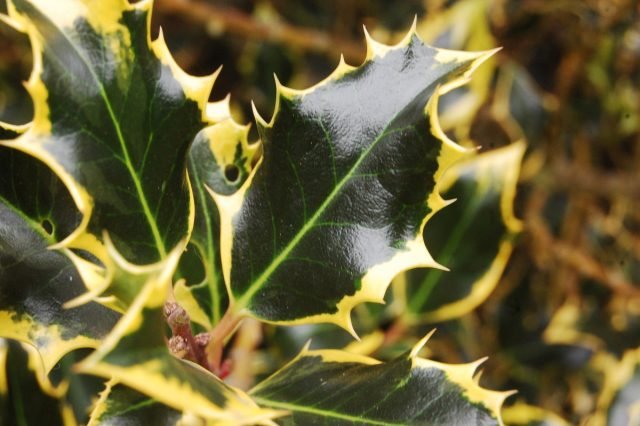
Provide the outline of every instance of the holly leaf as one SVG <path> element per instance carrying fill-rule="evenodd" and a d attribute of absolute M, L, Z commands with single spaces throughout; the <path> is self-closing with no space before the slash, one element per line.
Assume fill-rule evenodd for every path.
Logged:
<path fill-rule="evenodd" d="M 626 351 L 636 348 L 640 345 L 639 333 L 640 329 L 640 316 L 635 306 L 635 299 L 626 295 L 616 295 L 601 289 L 601 284 L 590 280 L 584 280 L 581 286 L 582 294 L 578 297 L 569 297 L 553 314 L 544 332 L 543 338 L 547 344 L 561 344 L 581 347 L 595 352 L 606 351 L 621 357 Z"/>
<path fill-rule="evenodd" d="M 527 403 L 519 402 L 511 406 L 503 408 L 502 412 L 502 416 L 506 424 L 516 426 L 569 426 L 569 423 L 557 415 L 549 411 L 539 407 L 526 404 Z"/>
<path fill-rule="evenodd" d="M 610 425 L 636 425 L 640 420 L 640 349 L 626 351 L 621 360 L 617 360 L 605 356 L 601 367 L 604 377 L 604 383 L 598 398 L 596 414 L 592 421 L 593 426 Z"/>
<path fill-rule="evenodd" d="M 7 341 L 3 339 L 0 339 L 0 424 L 6 424 L 8 417 L 9 398 L 8 377 L 8 372 L 6 367 L 8 351 Z"/>
<path fill-rule="evenodd" d="M 17 137 L 25 131 L 27 130 L 28 126 L 24 125 L 14 125 L 0 121 L 0 141 L 5 140 L 13 139 Z"/>
<path fill-rule="evenodd" d="M 126 0 L 95 1 L 67 0 L 62 3 L 37 0 L 12 0 L 8 2 L 9 18 L 3 18 L 28 35 L 34 53 L 34 68 L 26 86 L 34 105 L 34 117 L 27 130 L 15 139 L 4 143 L 38 158 L 54 170 L 68 188 L 83 218 L 79 228 L 63 242 L 64 246 L 88 250 L 100 259 L 107 258 L 102 241 L 103 230 L 107 230 L 118 250 L 129 260 L 138 264 L 147 264 L 162 258 L 189 233 L 192 224 L 193 206 L 185 166 L 188 146 L 212 118 L 207 101 L 216 74 L 198 78 L 187 75 L 174 63 L 162 36 L 151 42 L 149 32 L 152 1 L 148 0 L 132 3 Z"/>
<path fill-rule="evenodd" d="M 228 296 L 223 277 L 220 256 L 220 220 L 217 207 L 208 191 L 226 195 L 233 194 L 246 180 L 252 168 L 252 162 L 259 144 L 249 144 L 247 138 L 249 127 L 239 125 L 230 118 L 200 132 L 191 146 L 188 157 L 188 169 L 193 189 L 195 202 L 195 222 L 189 245 L 180 265 L 178 277 L 186 279 L 184 283 L 178 283 L 174 290 L 177 301 L 189 312 L 192 319 L 208 329 L 219 322 L 228 305 Z"/>
<path fill-rule="evenodd" d="M 331 324 L 303 324 L 284 327 L 269 325 L 264 328 L 264 337 L 265 347 L 270 348 L 270 359 L 275 359 L 274 368 L 269 371 L 274 371 L 299 353 L 300 348 L 310 341 L 309 349 L 340 349 L 352 353 L 364 355 L 370 355 L 383 346 L 385 340 L 384 325 L 389 323 L 390 319 L 396 317 L 389 307 L 395 306 L 387 300 L 387 306 L 367 304 L 357 306 L 352 312 L 352 322 L 359 339 L 355 340 L 348 332 Z"/>
<path fill-rule="evenodd" d="M 425 14 L 423 19 L 417 22 L 417 32 L 427 43 L 444 48 L 469 51 L 485 50 L 494 49 L 497 45 L 490 26 L 489 17 L 490 2 L 486 0 L 462 0 L 440 10 Z M 447 132 L 454 131 L 456 137 L 465 142 L 469 139 L 473 120 L 476 115 L 489 96 L 496 68 L 496 60 L 490 59 L 474 76 L 470 83 L 459 90 L 449 94 L 442 99 L 440 111 L 442 112 L 440 119 L 441 126 Z"/>
<path fill-rule="evenodd" d="M 238 425 L 253 424 L 278 415 L 276 411 L 260 408 L 242 392 L 227 385 L 211 373 L 197 365 L 174 357 L 168 350 L 164 334 L 166 326 L 163 310 L 170 286 L 179 258 L 184 247 L 184 242 L 175 248 L 163 261 L 143 267 L 122 263 L 123 259 L 116 258 L 120 272 L 114 276 L 114 281 L 147 280 L 125 314 L 100 347 L 78 365 L 79 372 L 116 380 L 120 383 L 178 411 L 192 413 L 207 420 L 233 422 Z M 109 253 L 116 250 L 107 239 Z"/>
<path fill-rule="evenodd" d="M 93 265 L 68 251 L 50 249 L 51 244 L 56 244 L 72 232 L 80 221 L 80 217 L 69 194 L 60 181 L 44 164 L 23 153 L 0 146 L 0 213 L 0 336 L 26 342 L 37 348 L 43 359 L 45 369 L 48 373 L 63 355 L 77 348 L 96 347 L 116 323 L 119 314 L 96 303 L 91 303 L 72 309 L 65 309 L 65 303 L 85 292 L 83 278 L 76 265 L 84 271 L 85 277 L 95 269 Z"/>
<path fill-rule="evenodd" d="M 54 426 L 71 425 L 76 423 L 71 409 L 62 398 L 65 391 L 64 386 L 53 388 L 46 377 L 40 356 L 32 346 L 21 344 L 17 342 L 0 339 L 0 424 L 30 425 L 43 424 Z"/>
<path fill-rule="evenodd" d="M 447 272 L 431 269 L 416 269 L 406 272 L 405 276 L 398 279 L 398 298 L 405 301 L 407 307 L 402 312 L 410 323 L 443 321 L 463 315 L 474 309 L 488 297 L 499 281 L 512 251 L 514 237 L 521 228 L 521 223 L 513 215 L 513 205 L 521 160 L 526 146 L 521 142 L 499 149 L 481 154 L 452 168 L 444 177 L 442 186 L 444 198 L 457 200 L 446 210 L 446 214 L 436 215 L 424 232 L 424 239 L 429 245 L 432 254 L 437 261 L 451 269 Z"/>
<path fill-rule="evenodd" d="M 294 360 L 251 390 L 250 395 L 259 403 L 265 406 L 290 411 L 290 415 L 276 421 L 284 425 L 306 425 L 315 424 L 348 425 L 356 424 L 377 425 L 469 424 L 480 425 L 501 425 L 500 408 L 504 400 L 511 393 L 489 391 L 481 388 L 473 377 L 476 369 L 483 360 L 469 364 L 448 365 L 421 358 L 416 355 L 426 341 L 428 335 L 411 351 L 387 363 L 337 350 L 321 350 L 311 351 L 306 348 Z"/>
<path fill-rule="evenodd" d="M 107 383 L 105 390 L 101 394 L 92 411 L 88 426 L 115 426 L 131 424 L 142 425 L 175 426 L 183 419 L 180 412 L 160 403 L 145 395 L 118 384 L 114 380 Z"/>
<path fill-rule="evenodd" d="M 514 140 L 522 138 L 526 139 L 529 145 L 537 146 L 543 136 L 543 131 L 549 118 L 549 113 L 557 108 L 557 101 L 552 95 L 542 92 L 526 69 L 514 62 L 508 62 L 501 65 L 497 78 L 492 108 L 494 114 Z"/>
<path fill-rule="evenodd" d="M 333 322 L 352 332 L 349 313 L 354 306 L 365 301 L 382 302 L 388 284 L 397 273 L 411 267 L 438 266 L 429 255 L 421 238 L 426 219 L 446 204 L 435 189 L 442 172 L 464 153 L 463 149 L 446 138 L 439 128 L 437 117 L 437 96 L 465 82 L 469 74 L 493 52 L 465 53 L 441 50 L 426 46 L 412 30 L 398 46 L 390 47 L 368 40 L 368 59 L 355 69 L 342 61 L 330 77 L 310 89 L 298 91 L 278 85 L 276 110 L 270 124 L 258 117 L 258 128 L 264 147 L 263 158 L 242 188 L 232 196 L 214 195 L 221 212 L 221 246 L 223 270 L 231 295 L 233 312 L 266 321 L 286 324 L 317 322 Z"/>

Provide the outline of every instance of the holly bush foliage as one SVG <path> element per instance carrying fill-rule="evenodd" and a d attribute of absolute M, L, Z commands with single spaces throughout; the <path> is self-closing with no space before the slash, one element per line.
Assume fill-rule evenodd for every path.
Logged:
<path fill-rule="evenodd" d="M 151 1 L 11 0 L 3 23 L 28 36 L 33 53 L 33 69 L 26 87 L 35 107 L 32 121 L 25 125 L 2 124 L 0 148 L 0 337 L 0 386 L 0 419 L 11 424 L 275 424 L 502 424 L 500 408 L 509 393 L 482 389 L 476 371 L 482 361 L 450 365 L 419 356 L 430 334 L 383 362 L 363 354 L 385 316 L 396 315 L 408 325 L 458 317 L 479 305 L 497 284 L 521 226 L 511 211 L 524 142 L 482 154 L 453 142 L 444 132 L 437 111 L 440 97 L 468 82 L 473 72 L 496 51 L 465 52 L 431 47 L 422 41 L 413 27 L 398 45 L 389 46 L 367 38 L 367 58 L 357 67 L 342 61 L 325 80 L 303 91 L 276 84 L 276 107 L 270 122 L 253 110 L 260 141 L 249 142 L 248 129 L 231 118 L 228 101 L 208 102 L 217 73 L 198 78 L 185 73 L 175 62 L 162 36 L 150 37 Z M 225 347 L 234 333 L 257 321 L 280 326 L 330 324 L 357 337 L 356 328 L 366 331 L 361 348 L 323 349 L 297 346 L 299 354 L 247 390 L 223 378 L 254 366 L 228 363 Z M 384 303 L 387 296 L 393 308 L 382 312 L 364 302 Z M 393 296 L 386 291 L 395 278 Z"/>

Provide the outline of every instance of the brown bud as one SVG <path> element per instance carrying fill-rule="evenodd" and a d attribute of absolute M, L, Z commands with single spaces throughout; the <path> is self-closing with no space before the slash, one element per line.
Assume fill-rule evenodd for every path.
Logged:
<path fill-rule="evenodd" d="M 206 348 L 209 343 L 211 339 L 211 337 L 209 333 L 203 332 L 204 333 L 200 333 L 193 337 L 197 346 L 202 348 Z"/>
<path fill-rule="evenodd" d="M 189 351 L 188 342 L 184 337 L 180 336 L 174 336 L 169 339 L 168 345 L 169 349 L 173 355 L 179 358 L 185 358 Z"/>
<path fill-rule="evenodd" d="M 166 303 L 165 303 L 163 311 L 165 317 L 168 318 L 174 311 L 179 305 L 177 303 L 173 302 L 168 302 Z"/>

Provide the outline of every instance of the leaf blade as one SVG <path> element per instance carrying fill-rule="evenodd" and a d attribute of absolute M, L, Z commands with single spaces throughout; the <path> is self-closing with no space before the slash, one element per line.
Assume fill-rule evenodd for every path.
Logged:
<path fill-rule="evenodd" d="M 310 351 L 306 349 L 290 363 L 250 391 L 255 400 L 264 405 L 292 411 L 292 416 L 282 419 L 282 424 L 315 424 L 321 421 L 326 421 L 333 425 L 350 424 L 385 425 L 430 424 L 501 424 L 499 409 L 508 393 L 493 392 L 482 389 L 473 381 L 472 376 L 479 363 L 474 363 L 455 366 L 437 363 L 414 356 L 422 343 L 411 352 L 384 364 L 368 357 L 358 356 L 335 350 L 324 350 Z"/>
<path fill-rule="evenodd" d="M 62 14 L 48 2 L 16 0 L 9 4 L 10 16 L 28 33 L 34 52 L 34 68 L 27 87 L 35 105 L 35 116 L 27 131 L 13 141 L 5 143 L 39 158 L 56 171 L 70 191 L 83 216 L 81 226 L 63 243 L 69 247 L 87 249 L 100 258 L 107 258 L 101 241 L 103 229 L 108 229 L 112 239 L 126 258 L 136 263 L 150 263 L 166 256 L 167 252 L 191 231 L 193 206 L 185 168 L 187 148 L 195 136 L 208 123 L 207 98 L 216 74 L 201 78 L 191 77 L 182 72 L 172 59 L 162 37 L 149 41 L 150 1 L 134 3 L 118 0 L 85 4 L 76 0 L 65 0 L 66 13 Z"/>
<path fill-rule="evenodd" d="M 249 126 L 240 126 L 231 117 L 201 131 L 196 137 L 189 151 L 188 158 L 188 170 L 194 194 L 195 206 L 195 221 L 188 250 L 193 250 L 196 255 L 189 265 L 185 260 L 179 267 L 179 277 L 186 279 L 186 285 L 177 285 L 176 299 L 183 306 L 190 306 L 191 317 L 206 328 L 210 328 L 220 320 L 228 305 L 228 293 L 222 274 L 222 268 L 220 256 L 220 222 L 218 208 L 209 194 L 209 190 L 221 194 L 232 194 L 244 183 L 252 168 L 253 159 L 260 144 L 249 144 L 248 139 Z M 203 271 L 198 273 L 199 266 Z"/>
<path fill-rule="evenodd" d="M 432 219 L 432 226 L 424 230 L 424 240 L 430 244 L 434 258 L 449 268 L 448 272 L 424 269 L 417 269 L 406 272 L 404 277 L 398 279 L 396 290 L 406 302 L 405 319 L 412 323 L 443 321 L 463 315 L 476 307 L 485 300 L 498 283 L 513 248 L 513 240 L 523 226 L 514 216 L 513 205 L 520 164 L 525 148 L 524 142 L 518 142 L 507 147 L 484 153 L 456 165 L 445 175 L 443 183 L 443 195 L 447 198 L 456 200 L 445 213 Z"/>
<path fill-rule="evenodd" d="M 341 63 L 332 76 L 314 88 L 300 92 L 278 86 L 278 103 L 271 124 L 259 119 L 259 129 L 264 145 L 263 159 L 242 189 L 232 197 L 216 197 L 222 216 L 222 248 L 224 277 L 230 284 L 234 309 L 262 320 L 276 323 L 333 322 L 352 332 L 349 313 L 354 306 L 365 301 L 381 302 L 389 282 L 398 271 L 417 266 L 437 266 L 418 237 L 427 218 L 445 204 L 435 189 L 437 177 L 465 151 L 444 137 L 436 121 L 437 94 L 458 86 L 490 53 L 485 52 L 467 55 L 433 49 L 422 44 L 411 32 L 403 44 L 372 55 L 373 59 L 356 69 Z M 391 87 L 375 87 L 389 81 L 395 77 L 408 86 L 395 98 L 400 82 Z M 357 97 L 366 89 L 374 90 L 366 103 Z M 389 172 L 383 158 L 396 158 Z M 408 188 L 411 180 L 420 182 L 420 189 Z M 375 103 L 372 99 L 384 99 L 390 106 Z M 423 109 L 429 103 L 429 118 L 425 119 Z M 369 75 L 378 73 L 377 80 Z M 377 118 L 362 118 L 377 114 Z M 323 283 L 316 282 L 323 275 Z"/>
<path fill-rule="evenodd" d="M 63 397 L 66 390 L 64 383 L 56 388 L 52 387 L 44 371 L 44 366 L 38 352 L 31 346 L 12 341 L 0 339 L 0 378 L 4 376 L 6 388 L 0 390 L 0 421 L 4 424 L 50 424 L 54 426 L 72 426 L 77 424 L 72 412 Z"/>
<path fill-rule="evenodd" d="M 238 424 L 250 424 L 276 416 L 278 412 L 259 408 L 244 393 L 225 384 L 215 376 L 198 365 L 177 358 L 170 354 L 165 341 L 164 333 L 166 325 L 163 310 L 170 283 L 183 247 L 177 246 L 165 260 L 143 268 L 125 263 L 120 263 L 121 272 L 113 278 L 127 282 L 137 275 L 146 280 L 124 316 L 98 349 L 78 365 L 78 371 L 115 380 L 178 411 L 189 412 L 209 420 L 218 421 L 234 421 Z M 114 251 L 114 246 L 109 246 L 110 251 Z"/>
<path fill-rule="evenodd" d="M 72 201 L 60 182 L 44 165 L 33 158 L 14 150 L 0 147 L 0 167 L 8 172 L 0 176 L 0 336 L 26 342 L 36 347 L 43 358 L 46 372 L 50 371 L 61 357 L 74 349 L 96 347 L 118 319 L 118 314 L 96 303 L 92 303 L 71 309 L 66 309 L 63 304 L 85 292 L 82 275 L 76 266 L 89 263 L 68 252 L 50 249 L 50 245 L 57 242 L 73 231 L 79 220 Z M 76 258 L 75 266 L 70 256 Z"/>
<path fill-rule="evenodd" d="M 181 417 L 181 413 L 161 404 L 146 396 L 138 393 L 119 384 L 115 381 L 108 382 L 99 399 L 94 406 L 87 426 L 104 425 L 109 425 L 114 426 L 124 424 L 148 424 L 172 426 L 179 424 Z"/>

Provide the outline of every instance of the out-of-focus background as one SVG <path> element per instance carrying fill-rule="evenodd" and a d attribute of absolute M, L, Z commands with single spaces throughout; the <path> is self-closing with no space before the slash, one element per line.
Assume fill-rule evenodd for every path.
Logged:
<path fill-rule="evenodd" d="M 469 50 L 503 49 L 479 69 L 470 85 L 449 95 L 441 104 L 442 126 L 455 141 L 487 151 L 524 139 L 527 147 L 515 201 L 516 214 L 525 225 L 498 286 L 480 307 L 461 318 L 437 324 L 425 323 L 408 333 L 416 336 L 437 326 L 438 331 L 429 344 L 431 358 L 451 363 L 466 362 L 486 356 L 482 386 L 500 390 L 517 389 L 519 394 L 509 398 L 506 419 L 513 424 L 562 424 L 560 417 L 574 425 L 604 420 L 613 426 L 640 423 L 640 5 L 637 0 L 294 0 L 155 0 L 154 34 L 160 25 L 177 62 L 191 74 L 204 75 L 223 65 L 211 99 L 220 99 L 230 92 L 233 112 L 238 122 L 252 121 L 251 100 L 265 118 L 273 111 L 275 89 L 273 73 L 286 85 L 303 89 L 329 75 L 343 53 L 348 64 L 361 64 L 366 52 L 363 23 L 374 39 L 388 44 L 400 41 L 416 19 L 417 34 L 436 47 Z M 32 107 L 22 84 L 32 68 L 28 40 L 5 26 L 0 26 L 0 120 L 16 123 L 29 121 Z M 538 418 L 537 423 L 518 419 L 523 412 Z M 387 336 L 398 331 L 390 324 L 382 324 Z M 264 338 L 284 339 L 272 330 Z M 289 335 L 289 343 L 298 350 L 297 342 Z M 260 358 L 268 366 L 271 354 Z M 543 409 L 524 408 L 523 403 Z M 373 355 L 384 358 L 384 350 Z"/>

